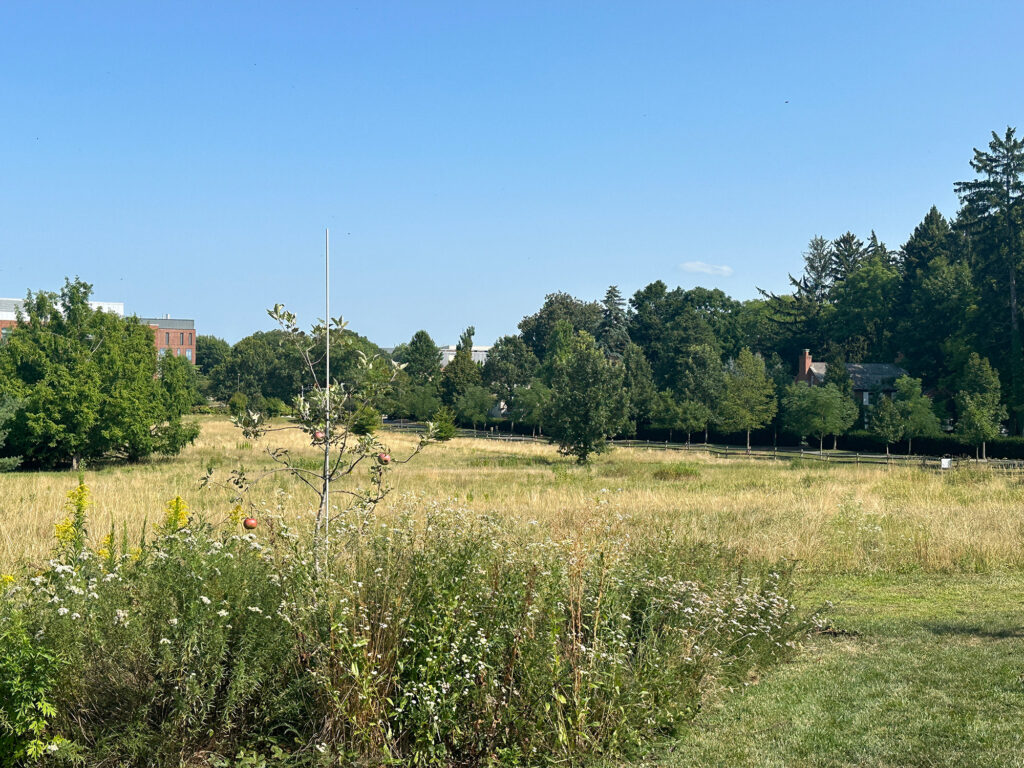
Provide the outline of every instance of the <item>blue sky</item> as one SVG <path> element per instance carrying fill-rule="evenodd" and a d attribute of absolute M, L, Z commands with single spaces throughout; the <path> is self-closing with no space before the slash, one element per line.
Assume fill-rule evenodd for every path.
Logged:
<path fill-rule="evenodd" d="M 280 301 L 311 322 L 321 314 L 323 229 L 332 230 L 332 309 L 380 345 L 396 344 L 425 327 L 439 343 L 454 343 L 461 329 L 473 323 L 480 344 L 509 332 L 553 290 L 598 299 L 614 283 L 628 295 L 657 278 L 672 286 L 715 285 L 739 299 L 756 296 L 756 286 L 781 291 L 811 236 L 876 232 L 891 247 L 899 247 L 933 203 L 949 216 L 957 209 L 952 182 L 970 177 L 971 148 L 985 145 L 992 131 L 1023 124 L 1024 3 L 635 2 L 49 3 L 7 1 L 0 13 L 0 296 L 22 296 L 27 289 L 57 289 L 66 275 L 81 275 L 103 300 L 124 300 L 130 313 L 196 318 L 197 329 L 233 340 L 271 326 L 264 309 Z"/>

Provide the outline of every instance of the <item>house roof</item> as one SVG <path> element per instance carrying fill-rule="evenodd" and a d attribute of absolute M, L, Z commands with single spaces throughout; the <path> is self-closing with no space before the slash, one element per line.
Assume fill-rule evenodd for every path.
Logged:
<path fill-rule="evenodd" d="M 852 381 L 854 390 L 859 391 L 870 391 L 874 390 L 895 391 L 894 384 L 896 379 L 907 374 L 905 370 L 893 363 L 848 363 L 846 367 Z"/>
<path fill-rule="evenodd" d="M 855 391 L 873 391 L 878 390 L 890 392 L 895 391 L 894 384 L 895 380 L 901 376 L 907 375 L 906 371 L 897 365 L 889 363 L 847 363 L 846 367 Z M 809 366 L 814 385 L 819 385 L 823 383 L 827 373 L 828 364 L 823 362 L 814 362 Z"/>

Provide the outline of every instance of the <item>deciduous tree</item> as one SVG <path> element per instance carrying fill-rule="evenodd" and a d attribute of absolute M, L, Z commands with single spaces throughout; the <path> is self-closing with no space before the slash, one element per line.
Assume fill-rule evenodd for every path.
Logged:
<path fill-rule="evenodd" d="M 607 439 L 623 428 L 626 416 L 621 367 L 613 367 L 598 348 L 592 336 L 581 330 L 572 340 L 565 358 L 556 362 L 551 386 L 552 396 L 547 420 L 552 434 L 563 454 L 575 456 L 579 464 L 586 463 L 591 454 L 604 451 L 607 447 Z"/>
<path fill-rule="evenodd" d="M 718 424 L 727 432 L 746 431 L 746 449 L 750 451 L 750 432 L 768 424 L 776 414 L 777 408 L 774 383 L 767 373 L 763 359 L 752 354 L 749 349 L 744 348 L 726 372 L 724 394 L 717 415 Z"/>

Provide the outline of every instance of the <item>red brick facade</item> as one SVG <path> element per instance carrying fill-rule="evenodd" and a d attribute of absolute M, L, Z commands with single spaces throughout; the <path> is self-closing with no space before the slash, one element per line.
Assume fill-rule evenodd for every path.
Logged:
<path fill-rule="evenodd" d="M 154 340 L 158 355 L 172 354 L 178 356 L 185 356 L 191 363 L 196 364 L 196 355 L 195 332 L 194 328 L 167 327 L 172 324 L 180 326 L 180 322 L 163 324 L 157 319 L 142 319 L 154 332 Z"/>

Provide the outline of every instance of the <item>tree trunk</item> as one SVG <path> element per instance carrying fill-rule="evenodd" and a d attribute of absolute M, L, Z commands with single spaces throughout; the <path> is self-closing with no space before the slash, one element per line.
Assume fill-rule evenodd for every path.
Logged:
<path fill-rule="evenodd" d="M 78 471 L 80 467 L 80 456 L 76 454 L 72 456 L 72 471 Z"/>
<path fill-rule="evenodd" d="M 746 450 L 749 455 L 750 452 L 750 446 L 751 448 L 750 439 L 750 431 L 749 428 L 746 432 Z"/>
<path fill-rule="evenodd" d="M 1015 272 L 1015 266 L 1011 263 L 1009 271 L 1009 282 L 1011 325 L 1011 394 L 1015 425 L 1017 434 L 1021 432 L 1021 402 L 1022 392 L 1021 369 L 1022 345 L 1019 326 Z M 1015 234 L 1011 229 L 1010 249 L 1012 249 L 1015 241 Z"/>
<path fill-rule="evenodd" d="M 833 435 L 833 451 L 837 450 L 837 435 Z"/>
<path fill-rule="evenodd" d="M 819 435 L 819 454 L 823 454 L 823 435 Z"/>
<path fill-rule="evenodd" d="M 986 451 L 986 442 L 984 441 L 983 440 L 981 448 L 982 452 L 982 457 L 981 455 L 982 460 L 987 460 Z"/>
<path fill-rule="evenodd" d="M 908 437 L 908 447 L 907 456 L 911 455 L 912 449 L 912 437 Z"/>

